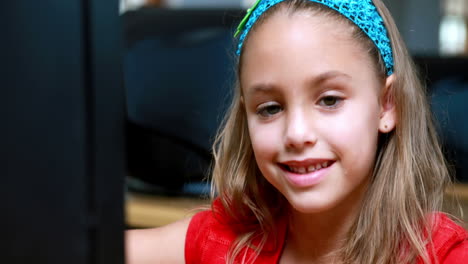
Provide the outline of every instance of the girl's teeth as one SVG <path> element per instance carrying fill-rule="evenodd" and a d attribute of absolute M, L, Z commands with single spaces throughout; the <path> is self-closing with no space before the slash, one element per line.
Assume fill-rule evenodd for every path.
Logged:
<path fill-rule="evenodd" d="M 311 165 L 307 167 L 293 167 L 289 166 L 289 170 L 295 173 L 297 173 L 301 174 L 313 172 L 320 169 L 328 167 L 328 162 L 324 162 L 321 164 Z"/>

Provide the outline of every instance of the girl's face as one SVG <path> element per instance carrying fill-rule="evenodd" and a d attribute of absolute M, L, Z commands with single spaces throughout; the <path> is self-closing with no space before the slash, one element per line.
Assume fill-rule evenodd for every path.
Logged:
<path fill-rule="evenodd" d="M 363 194 L 367 187 L 375 160 L 379 130 L 384 133 L 393 129 L 394 119 L 391 105 L 381 103 L 380 93 L 391 85 L 390 77 L 385 82 L 378 78 L 371 59 L 367 52 L 351 37 L 349 25 L 327 18 L 300 11 L 292 15 L 279 11 L 261 24 L 250 35 L 243 52 L 241 72 L 241 84 L 248 123 L 249 132 L 257 164 L 264 177 L 284 195 L 294 209 L 304 213 L 316 213 L 335 208 L 339 205 L 352 203 L 359 204 Z"/>

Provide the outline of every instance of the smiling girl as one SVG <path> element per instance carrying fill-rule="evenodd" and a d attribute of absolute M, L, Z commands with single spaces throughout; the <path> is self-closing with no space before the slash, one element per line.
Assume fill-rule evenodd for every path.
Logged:
<path fill-rule="evenodd" d="M 197 214 L 193 217 L 159 229 L 128 232 L 127 249 L 131 263 L 424 263 L 468 263 L 468 236 L 466 231 L 440 212 L 444 190 L 449 183 L 449 175 L 436 135 L 422 85 L 418 79 L 412 62 L 388 11 L 380 0 L 259 0 L 239 27 L 238 66 L 238 80 L 232 105 L 214 146 L 213 197 L 212 209 Z"/>

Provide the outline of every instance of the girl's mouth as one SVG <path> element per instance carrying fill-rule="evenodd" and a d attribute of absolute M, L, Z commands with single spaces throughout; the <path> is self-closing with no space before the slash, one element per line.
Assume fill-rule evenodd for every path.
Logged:
<path fill-rule="evenodd" d="M 281 167 L 285 170 L 292 173 L 299 174 L 306 174 L 320 170 L 326 168 L 330 166 L 335 162 L 333 161 L 322 161 L 324 162 L 319 162 L 314 164 L 304 165 L 294 165 L 280 164 Z"/>
<path fill-rule="evenodd" d="M 301 188 L 306 188 L 311 187 L 319 183 L 330 173 L 331 167 L 335 162 L 335 160 L 309 160 L 300 162 L 292 161 L 278 164 L 282 170 L 286 172 L 285 175 L 286 179 L 294 186 Z"/>

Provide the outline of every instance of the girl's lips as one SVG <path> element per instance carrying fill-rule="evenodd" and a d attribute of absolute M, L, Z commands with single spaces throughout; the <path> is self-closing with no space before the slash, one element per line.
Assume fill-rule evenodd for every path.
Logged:
<path fill-rule="evenodd" d="M 299 169 L 296 168 L 292 169 L 290 163 L 286 164 L 279 164 L 280 168 L 285 172 L 286 179 L 294 186 L 303 188 L 306 187 L 310 187 L 319 183 L 328 174 L 335 162 L 336 161 L 327 161 L 327 166 L 323 168 L 315 169 L 305 170 L 306 164 L 301 164 L 304 166 Z M 325 161 L 322 162 L 318 164 L 323 164 Z M 296 166 L 300 164 L 297 163 Z"/>

